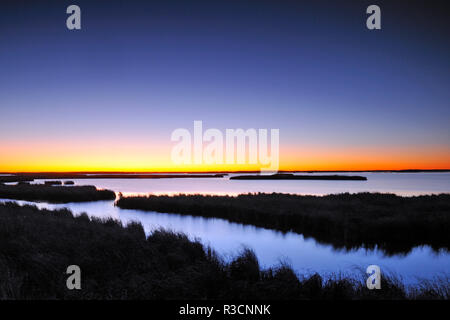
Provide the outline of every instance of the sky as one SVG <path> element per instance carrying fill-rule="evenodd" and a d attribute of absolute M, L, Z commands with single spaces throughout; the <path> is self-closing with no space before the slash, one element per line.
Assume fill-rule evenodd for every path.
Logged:
<path fill-rule="evenodd" d="M 445 6 L 439 1 L 174 1 L 94 1 L 6 1 L 0 7 L 0 172 L 43 171 L 194 171 L 258 169 L 253 165 L 175 165 L 171 160 L 171 133 L 179 127 L 193 131 L 194 120 L 201 120 L 205 129 L 249 128 L 280 129 L 280 170 L 371 170 L 394 169 L 450 169 L 450 24 Z M 373 3 L 381 7 L 381 30 L 368 30 L 366 8 Z M 71 3 L 81 7 L 81 30 L 68 30 L 66 9 Z"/>

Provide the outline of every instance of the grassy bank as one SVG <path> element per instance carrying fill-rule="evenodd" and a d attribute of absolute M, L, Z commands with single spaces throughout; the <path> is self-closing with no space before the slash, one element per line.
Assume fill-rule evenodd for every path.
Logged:
<path fill-rule="evenodd" d="M 17 185 L 0 185 L 0 198 L 31 201 L 43 201 L 57 203 L 92 201 L 105 200 L 115 200 L 115 192 L 108 190 L 98 190 L 93 186 L 74 186 L 70 187 L 56 186 L 49 184 L 43 185 L 19 184 Z"/>
<path fill-rule="evenodd" d="M 212 250 L 203 247 L 200 243 L 191 241 L 184 235 L 159 230 L 146 237 L 142 225 L 134 223 L 125 227 L 114 221 L 91 220 L 85 215 L 74 217 L 69 210 L 48 211 L 29 206 L 21 207 L 13 203 L 0 204 L 0 299 L 213 299 L 388 299 L 448 299 L 450 294 L 450 284 L 448 280 L 431 283 L 423 283 L 415 288 L 406 288 L 394 279 L 382 277 L 382 290 L 368 290 L 362 280 L 347 278 L 324 279 L 317 275 L 305 278 L 297 276 L 287 265 L 261 271 L 258 261 L 252 251 L 246 249 L 228 263 L 217 257 Z M 67 290 L 66 285 L 66 270 L 69 265 L 79 265 L 82 273 L 81 290 Z"/>
<path fill-rule="evenodd" d="M 248 194 L 235 197 L 192 195 L 135 197 L 121 197 L 117 202 L 117 206 L 126 209 L 137 209 L 161 212 L 186 214 L 190 215 L 221 218 L 236 222 L 283 231 L 292 231 L 313 237 L 318 240 L 339 247 L 351 248 L 363 246 L 371 248 L 376 245 L 388 253 L 406 252 L 416 245 L 428 244 L 435 248 L 450 248 L 450 195 L 446 194 L 414 197 L 402 197 L 390 194 L 366 193 L 319 196 L 303 196 L 273 193 L 275 194 Z"/>

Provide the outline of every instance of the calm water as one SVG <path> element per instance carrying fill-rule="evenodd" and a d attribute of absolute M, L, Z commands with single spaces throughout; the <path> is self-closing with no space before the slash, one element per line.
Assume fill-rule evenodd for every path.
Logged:
<path fill-rule="evenodd" d="M 187 193 L 222 194 L 234 194 L 253 192 L 275 192 L 320 195 L 347 192 L 353 193 L 366 191 L 371 192 L 386 192 L 409 196 L 436 193 L 450 193 L 450 173 L 344 173 L 348 175 L 359 175 L 368 177 L 368 181 L 322 181 L 288 180 L 229 180 L 228 178 L 180 179 L 175 178 L 171 179 L 86 179 L 72 180 L 79 184 L 88 184 L 126 194 L 147 193 L 164 194 Z"/>
<path fill-rule="evenodd" d="M 318 272 L 325 275 L 333 273 L 353 274 L 358 268 L 364 269 L 371 264 L 378 264 L 384 272 L 394 273 L 402 278 L 407 283 L 412 283 L 420 279 L 430 279 L 437 276 L 449 275 L 450 265 L 450 254 L 444 251 L 434 252 L 427 246 L 414 248 L 408 255 L 385 256 L 382 251 L 360 249 L 351 251 L 335 250 L 329 245 L 320 244 L 311 238 L 306 239 L 301 235 L 293 233 L 284 234 L 276 231 L 233 223 L 222 220 L 134 210 L 125 210 L 115 207 L 113 201 L 98 201 L 100 202 L 57 204 L 37 203 L 38 207 L 51 209 L 65 207 L 77 214 L 85 212 L 91 216 L 104 217 L 112 217 L 126 223 L 133 220 L 141 222 L 147 233 L 161 227 L 186 233 L 192 238 L 199 238 L 205 245 L 209 245 L 226 258 L 230 258 L 244 246 L 248 246 L 254 250 L 263 266 L 267 267 L 279 264 L 281 261 L 290 263 L 298 273 L 307 273 Z M 320 195 L 332 193 L 369 191 L 388 192 L 411 196 L 412 195 L 450 192 L 450 173 L 367 173 L 368 181 L 242 181 L 212 178 L 202 179 L 102 179 L 74 180 L 77 185 L 90 184 L 128 194 L 145 193 L 187 193 L 232 194 L 251 192 L 283 192 Z M 17 201 L 23 205 L 28 202 Z"/>

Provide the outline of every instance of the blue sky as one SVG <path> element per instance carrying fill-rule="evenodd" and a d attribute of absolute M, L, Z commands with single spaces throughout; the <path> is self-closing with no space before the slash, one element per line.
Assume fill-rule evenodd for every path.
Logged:
<path fill-rule="evenodd" d="M 381 151 L 408 145 L 417 152 L 426 145 L 440 152 L 430 156 L 429 165 L 444 151 L 449 153 L 450 41 L 448 16 L 437 3 L 413 2 L 408 7 L 397 1 L 378 1 L 382 11 L 382 30 L 370 31 L 365 26 L 365 8 L 371 3 L 364 1 L 310 1 L 158 1 L 154 2 L 130 1 L 6 1 L 0 12 L 0 111 L 3 121 L 0 130 L 0 142 L 43 141 L 99 138 L 146 139 L 149 144 L 169 143 L 170 132 L 179 127 L 191 127 L 194 120 L 201 120 L 210 128 L 280 128 L 281 144 L 295 149 L 305 143 L 324 148 L 331 146 L 361 146 Z M 82 31 L 69 31 L 65 26 L 65 8 L 71 4 L 80 5 L 82 12 Z"/>

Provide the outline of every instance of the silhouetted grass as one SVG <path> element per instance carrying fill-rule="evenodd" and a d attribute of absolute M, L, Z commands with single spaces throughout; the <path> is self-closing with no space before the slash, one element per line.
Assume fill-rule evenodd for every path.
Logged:
<path fill-rule="evenodd" d="M 125 209 L 137 209 L 161 212 L 185 214 L 197 216 L 222 218 L 231 221 L 284 231 L 294 231 L 341 248 L 365 247 L 370 248 L 377 246 L 389 254 L 408 251 L 415 246 L 427 244 L 435 248 L 450 248 L 450 195 L 446 194 L 414 197 L 402 197 L 391 194 L 368 193 L 327 195 L 328 196 L 304 196 L 272 193 L 274 194 L 246 194 L 235 197 L 227 196 L 185 195 L 170 196 L 121 197 L 115 205 Z"/>
<path fill-rule="evenodd" d="M 0 198 L 33 201 L 43 201 L 57 203 L 92 201 L 103 200 L 115 200 L 115 192 L 108 190 L 98 190 L 93 186 L 77 186 L 69 187 L 46 185 L 19 184 L 17 185 L 0 185 Z"/>
<path fill-rule="evenodd" d="M 146 237 L 142 225 L 135 223 L 124 226 L 113 220 L 90 219 L 86 214 L 75 217 L 66 209 L 54 211 L 40 210 L 32 206 L 21 207 L 14 203 L 0 204 L 0 299 L 235 299 L 433 299 L 448 299 L 450 284 L 448 279 L 424 282 L 413 288 L 407 288 L 394 278 L 382 276 L 382 290 L 367 290 L 364 280 L 357 276 L 353 278 L 337 277 L 325 279 L 317 274 L 309 277 L 299 277 L 287 264 L 261 271 L 256 255 L 246 248 L 230 262 L 225 262 L 209 248 L 204 248 L 201 243 L 189 240 L 186 235 L 159 230 Z M 69 265 L 78 265 L 81 269 L 81 290 L 67 290 L 66 285 L 67 275 L 65 271 Z"/>

